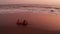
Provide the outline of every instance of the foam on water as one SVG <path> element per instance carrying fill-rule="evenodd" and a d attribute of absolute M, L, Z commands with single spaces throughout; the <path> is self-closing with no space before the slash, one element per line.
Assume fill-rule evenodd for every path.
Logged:
<path fill-rule="evenodd" d="M 51 14 L 49 13 L 54 14 L 59 14 L 60 13 L 60 9 L 48 8 L 50 9 L 46 8 L 42 8 L 32 7 L 20 7 L 22 8 L 14 9 L 0 9 L 0 14 L 4 14 L 13 13 L 25 12 L 37 13 L 47 14 Z M 51 10 L 55 11 L 53 12 L 49 11 Z"/>

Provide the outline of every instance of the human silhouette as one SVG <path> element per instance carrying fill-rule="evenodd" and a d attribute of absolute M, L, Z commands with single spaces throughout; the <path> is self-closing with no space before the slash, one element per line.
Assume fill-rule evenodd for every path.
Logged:
<path fill-rule="evenodd" d="M 26 20 L 24 20 L 22 24 L 24 26 L 26 26 L 28 24 Z"/>
<path fill-rule="evenodd" d="M 16 22 L 17 26 L 20 26 L 21 25 L 21 21 L 20 23 L 18 18 L 17 24 Z"/>

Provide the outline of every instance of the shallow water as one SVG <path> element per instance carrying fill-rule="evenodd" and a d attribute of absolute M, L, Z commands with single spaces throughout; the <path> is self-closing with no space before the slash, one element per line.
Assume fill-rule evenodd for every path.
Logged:
<path fill-rule="evenodd" d="M 48 14 L 34 13 L 27 13 L 23 12 L 25 13 L 21 12 L 23 13 L 16 13 L 8 14 L 0 15 L 0 26 L 16 26 L 16 23 L 19 17 L 21 23 L 24 19 L 27 20 L 27 21 L 29 25 L 29 26 L 33 26 L 37 28 L 41 28 L 49 30 L 60 30 L 60 15 L 56 15 Z"/>

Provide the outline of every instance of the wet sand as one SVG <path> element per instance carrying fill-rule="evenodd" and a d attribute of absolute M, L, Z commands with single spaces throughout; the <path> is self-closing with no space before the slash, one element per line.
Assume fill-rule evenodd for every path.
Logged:
<path fill-rule="evenodd" d="M 51 31 L 40 29 L 39 29 L 32 27 L 26 27 L 20 26 L 22 27 L 0 27 L 0 34 L 60 34 L 60 31 Z"/>
<path fill-rule="evenodd" d="M 0 23 L 0 34 L 60 34 L 60 15 L 59 14 L 57 15 L 48 14 L 34 13 L 15 13 L 13 14 L 8 14 L 0 15 L 0 20 L 1 18 Z M 21 20 L 19 21 L 22 21 L 21 18 L 24 19 L 26 19 L 27 20 L 29 24 L 28 23 L 29 26 L 28 27 L 24 27 L 22 26 L 18 28 L 17 26 L 16 28 L 16 23 L 18 18 Z M 19 17 L 17 17 L 17 16 L 18 16 Z"/>

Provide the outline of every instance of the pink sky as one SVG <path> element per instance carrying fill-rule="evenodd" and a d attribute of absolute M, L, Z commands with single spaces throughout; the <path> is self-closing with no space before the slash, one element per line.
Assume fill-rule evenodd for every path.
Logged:
<path fill-rule="evenodd" d="M 50 4 L 54 5 L 52 4 L 56 5 L 60 5 L 60 0 L 0 0 L 0 4 L 12 4 L 10 3 L 16 4 L 14 3 L 21 4 Z"/>

